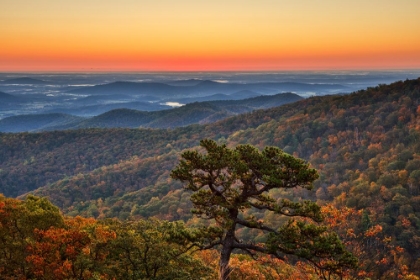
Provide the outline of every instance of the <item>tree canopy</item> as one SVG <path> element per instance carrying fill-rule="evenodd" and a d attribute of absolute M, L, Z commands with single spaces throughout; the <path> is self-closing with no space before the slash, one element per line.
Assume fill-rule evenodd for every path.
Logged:
<path fill-rule="evenodd" d="M 202 248 L 206 249 L 221 246 L 221 251 L 219 267 L 221 279 L 228 279 L 230 274 L 229 261 L 232 253 L 236 248 L 254 256 L 258 253 L 268 254 L 284 260 L 290 254 L 306 260 L 322 271 L 340 274 L 343 268 L 350 268 L 355 266 L 357 261 L 345 248 L 338 238 L 336 234 L 327 232 L 326 228 L 310 222 L 321 222 L 323 218 L 319 206 L 314 202 L 301 200 L 293 201 L 286 199 L 276 198 L 269 192 L 274 189 L 287 189 L 300 187 L 311 191 L 313 181 L 319 177 L 316 170 L 310 168 L 306 162 L 290 155 L 275 147 L 266 147 L 262 152 L 250 145 L 240 145 L 232 150 L 225 145 L 218 145 L 215 141 L 206 139 L 201 141 L 200 146 L 207 152 L 187 151 L 181 154 L 182 158 L 179 164 L 171 173 L 172 178 L 178 179 L 186 183 L 185 188 L 193 192 L 191 199 L 193 206 L 192 212 L 196 215 L 205 219 L 211 219 L 215 221 L 215 225 L 203 228 Z M 287 222 L 277 228 L 269 225 L 249 214 L 249 209 L 269 211 L 288 218 Z M 258 244 L 251 241 L 238 240 L 236 232 L 239 227 L 246 227 L 264 232 L 265 241 Z"/>

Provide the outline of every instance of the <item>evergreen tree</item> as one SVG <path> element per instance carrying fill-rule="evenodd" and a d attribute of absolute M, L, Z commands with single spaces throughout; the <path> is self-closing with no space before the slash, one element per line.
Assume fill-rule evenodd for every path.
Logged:
<path fill-rule="evenodd" d="M 203 154 L 198 151 L 187 151 L 182 154 L 182 159 L 177 167 L 171 172 L 171 177 L 186 183 L 185 188 L 193 192 L 191 199 L 194 207 L 192 211 L 195 215 L 207 219 L 212 219 L 216 222 L 214 226 L 210 226 L 202 229 L 204 234 L 201 239 L 201 249 L 207 249 L 220 246 L 221 250 L 219 265 L 219 271 L 220 279 L 229 279 L 230 270 L 229 261 L 233 250 L 241 250 L 254 256 L 258 253 L 268 254 L 284 260 L 286 256 L 293 255 L 308 261 L 323 273 L 330 273 L 341 274 L 343 270 L 356 266 L 357 261 L 345 248 L 336 234 L 327 232 L 326 228 L 315 224 L 323 220 L 320 208 L 316 203 L 309 201 L 293 201 L 286 199 L 275 199 L 269 191 L 276 189 L 290 189 L 299 187 L 311 190 L 313 181 L 319 178 L 316 170 L 309 168 L 307 163 L 290 155 L 275 147 L 266 147 L 262 152 L 250 145 L 240 145 L 233 149 L 228 148 L 224 145 L 217 145 L 216 141 L 206 139 L 199 143 L 207 153 Z M 290 219 L 278 228 L 272 227 L 257 219 L 246 210 L 253 209 L 263 211 L 271 211 Z M 261 244 L 241 241 L 237 237 L 237 230 L 242 227 L 251 228 L 262 232 L 265 237 L 265 242 Z"/>

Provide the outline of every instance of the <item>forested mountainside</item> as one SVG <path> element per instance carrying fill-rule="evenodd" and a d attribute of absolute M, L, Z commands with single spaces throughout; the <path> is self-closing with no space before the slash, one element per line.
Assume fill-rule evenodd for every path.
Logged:
<path fill-rule="evenodd" d="M 232 146 L 242 143 L 249 143 L 261 148 L 269 145 L 278 146 L 288 153 L 308 160 L 320 172 L 320 178 L 316 182 L 316 190 L 313 194 L 305 192 L 281 193 L 289 198 L 303 197 L 316 199 L 320 203 L 331 203 L 345 213 L 349 207 L 358 213 L 360 220 L 349 220 L 352 216 L 343 217 L 344 225 L 338 228 L 347 236 L 351 235 L 358 236 L 374 225 L 380 227 L 381 241 L 388 240 L 386 244 L 376 241 L 366 241 L 361 249 L 374 253 L 379 247 L 394 246 L 393 252 L 402 250 L 398 260 L 393 260 L 402 270 L 404 265 L 411 271 L 420 271 L 420 101 L 420 78 L 371 88 L 343 96 L 329 96 L 309 98 L 298 102 L 266 110 L 261 110 L 233 117 L 209 125 L 195 125 L 170 130 L 150 129 L 90 129 L 41 133 L 1 134 L 0 165 L 0 191 L 9 196 L 22 195 L 29 191 L 48 197 L 66 213 L 104 218 L 109 217 L 129 218 L 153 216 L 173 220 L 191 218 L 189 211 L 189 194 L 181 190 L 181 185 L 169 179 L 169 173 L 178 161 L 180 151 L 190 148 L 196 148 L 200 139 L 207 138 Z M 349 233 L 345 227 L 350 225 L 353 231 Z M 365 256 L 367 261 L 373 257 Z"/>
<path fill-rule="evenodd" d="M 261 96 L 239 100 L 210 101 L 206 102 L 195 102 L 176 108 L 148 112 L 129 109 L 125 108 L 126 103 L 120 103 L 118 108 L 96 116 L 88 118 L 79 117 L 67 114 L 56 113 L 44 114 L 22 115 L 8 117 L 0 120 L 0 131 L 7 132 L 29 132 L 88 128 L 136 128 L 140 127 L 161 128 L 174 128 L 199 123 L 201 124 L 214 122 L 231 116 L 252 111 L 258 109 L 264 109 L 274 107 L 304 99 L 298 95 L 291 93 L 282 93 L 269 96 Z M 149 103 L 150 107 L 155 105 Z"/>

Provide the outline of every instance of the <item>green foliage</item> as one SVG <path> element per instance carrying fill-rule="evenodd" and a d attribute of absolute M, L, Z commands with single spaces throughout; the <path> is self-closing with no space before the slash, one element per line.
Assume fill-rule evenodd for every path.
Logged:
<path fill-rule="evenodd" d="M 316 170 L 310 168 L 307 163 L 290 155 L 275 147 L 267 147 L 262 152 L 250 145 L 240 145 L 233 149 L 228 149 L 225 144 L 219 145 L 214 141 L 206 139 L 200 142 L 201 147 L 205 149 L 205 154 L 195 151 L 187 151 L 181 154 L 182 159 L 177 167 L 171 172 L 171 177 L 186 183 L 185 189 L 192 191 L 191 200 L 194 206 L 192 212 L 199 217 L 206 219 L 213 219 L 216 223 L 216 227 L 204 228 L 207 238 L 201 247 L 206 249 L 221 245 L 220 269 L 221 279 L 228 279 L 230 273 L 229 262 L 232 251 L 238 249 L 251 254 L 255 252 L 270 254 L 282 259 L 287 255 L 294 255 L 314 263 L 320 269 L 339 274 L 345 269 L 355 267 L 357 260 L 349 253 L 345 249 L 336 235 L 326 233 L 326 228 L 298 221 L 297 227 L 291 227 L 292 219 L 287 226 L 276 229 L 267 225 L 261 220 L 257 221 L 253 215 L 247 215 L 246 210 L 252 208 L 257 210 L 270 211 L 282 216 L 306 218 L 319 222 L 323 219 L 320 211 L 320 207 L 310 201 L 295 202 L 282 198 L 279 203 L 269 192 L 275 189 L 291 189 L 299 187 L 310 190 L 313 182 L 318 176 Z M 239 241 L 236 236 L 238 227 L 245 227 L 259 230 L 267 234 L 267 243 L 258 245 L 251 243 Z"/>
<path fill-rule="evenodd" d="M 134 222 L 127 222 L 123 223 L 116 221 L 104 223 L 112 230 L 116 233 L 116 238 L 109 243 L 110 250 L 109 261 L 113 264 L 108 267 L 109 274 L 118 279 L 190 279 L 194 278 L 198 279 L 203 278 L 210 272 L 202 262 L 194 257 L 191 253 L 192 249 L 195 247 L 193 241 L 195 237 L 194 232 L 184 226 L 183 222 L 173 222 L 154 220 L 141 220 Z"/>
<path fill-rule="evenodd" d="M 357 265 L 357 258 L 347 251 L 337 234 L 328 232 L 326 227 L 318 226 L 298 221 L 289 220 L 289 222 L 278 230 L 278 233 L 270 233 L 267 242 L 267 247 L 272 254 L 278 254 L 278 252 L 294 255 L 307 260 L 317 268 L 322 271 L 326 271 L 340 275 L 348 269 L 354 269 Z"/>
<path fill-rule="evenodd" d="M 217 218 L 219 223 L 228 227 L 231 223 L 230 218 L 225 218 L 231 209 L 245 210 L 252 207 L 274 211 L 279 214 L 294 215 L 310 217 L 320 221 L 319 208 L 308 201 L 300 203 L 294 203 L 285 199 L 278 205 L 274 199 L 266 194 L 272 189 L 279 188 L 289 188 L 302 187 L 308 189 L 312 188 L 312 181 L 316 179 L 318 175 L 314 169 L 309 169 L 307 164 L 302 161 L 291 156 L 274 147 L 268 147 L 261 153 L 256 149 L 249 145 L 238 146 L 235 150 L 231 150 L 224 145 L 218 146 L 213 140 L 203 140 L 200 145 L 207 150 L 207 154 L 203 155 L 196 151 L 188 151 L 182 154 L 183 159 L 177 168 L 172 171 L 171 176 L 176 179 L 187 182 L 186 189 L 196 192 L 191 197 L 194 207 L 193 212 L 205 218 Z"/>

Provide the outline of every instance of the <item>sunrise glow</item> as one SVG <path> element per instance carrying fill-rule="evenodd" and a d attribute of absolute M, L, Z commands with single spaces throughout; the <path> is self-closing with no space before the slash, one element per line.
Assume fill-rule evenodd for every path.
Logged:
<path fill-rule="evenodd" d="M 111 1 L 107 0 L 38 1 L 22 0 L 2 0 L 0 12 L 0 32 L 2 40 L 0 51 L 0 71 L 180 71 L 257 70 L 378 69 L 397 69 L 420 68 L 420 0 L 381 0 L 364 1 L 360 0 L 346 1 L 325 0 L 321 1 L 304 0 L 298 1 L 251 0 L 213 1 L 181 0 L 140 1 L 132 0 Z"/>

